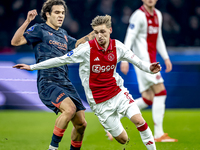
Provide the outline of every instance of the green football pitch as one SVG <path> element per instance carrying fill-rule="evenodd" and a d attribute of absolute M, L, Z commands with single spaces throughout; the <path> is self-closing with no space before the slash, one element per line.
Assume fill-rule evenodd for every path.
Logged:
<path fill-rule="evenodd" d="M 0 150 L 47 150 L 51 139 L 52 133 L 54 127 L 54 123 L 57 116 L 53 113 L 48 112 L 28 111 L 10 111 L 0 110 Z M 167 109 L 165 114 L 164 123 L 164 129 L 170 136 L 179 140 L 177 143 L 156 143 L 157 150 L 200 150 L 200 109 Z M 130 120 L 126 118 L 122 118 L 122 123 L 127 132 L 130 139 L 129 143 L 125 145 L 121 145 L 114 140 L 110 142 L 105 135 L 105 132 L 103 128 L 100 124 L 97 117 L 91 112 L 86 112 L 86 119 L 88 124 L 85 133 L 82 148 L 82 150 L 144 150 L 146 149 L 142 142 L 140 138 L 139 133 L 134 125 Z M 72 124 L 70 123 L 60 144 L 59 150 L 69 150 L 70 144 L 70 133 L 71 135 Z M 145 119 L 153 132 L 153 124 L 151 111 L 150 109 L 142 111 L 142 114 Z"/>

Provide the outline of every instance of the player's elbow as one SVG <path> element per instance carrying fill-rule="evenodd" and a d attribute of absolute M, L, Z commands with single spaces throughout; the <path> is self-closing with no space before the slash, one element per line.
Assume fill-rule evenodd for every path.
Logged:
<path fill-rule="evenodd" d="M 19 43 L 15 41 L 12 39 L 11 41 L 11 45 L 14 46 L 19 46 Z"/>

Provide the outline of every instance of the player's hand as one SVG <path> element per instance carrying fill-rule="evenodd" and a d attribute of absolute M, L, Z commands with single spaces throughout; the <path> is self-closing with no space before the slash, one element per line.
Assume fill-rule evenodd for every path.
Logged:
<path fill-rule="evenodd" d="M 31 70 L 29 65 L 23 64 L 18 64 L 12 67 L 15 68 L 23 70 L 29 70 L 30 71 Z"/>
<path fill-rule="evenodd" d="M 36 16 L 38 15 L 36 9 L 29 11 L 27 15 L 27 21 L 30 22 L 35 19 Z"/>
<path fill-rule="evenodd" d="M 127 74 L 129 70 L 129 63 L 126 61 L 121 61 L 120 65 L 120 69 L 123 74 L 127 75 Z"/>
<path fill-rule="evenodd" d="M 166 70 L 164 71 L 167 73 L 171 71 L 172 69 L 172 64 L 170 60 L 171 59 L 165 59 Z"/>
<path fill-rule="evenodd" d="M 160 71 L 161 71 L 161 67 L 159 63 L 160 62 L 154 62 L 156 63 L 151 63 L 150 68 L 151 72 L 156 73 Z"/>

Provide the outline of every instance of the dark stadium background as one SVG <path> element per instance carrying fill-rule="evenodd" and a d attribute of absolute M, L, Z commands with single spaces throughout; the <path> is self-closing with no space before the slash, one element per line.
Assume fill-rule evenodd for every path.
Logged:
<path fill-rule="evenodd" d="M 167 108 L 200 108 L 200 33 L 200 0 L 158 0 L 156 7 L 163 13 L 163 35 L 173 66 L 172 72 L 166 74 L 163 69 L 165 69 L 163 61 L 158 54 L 158 60 L 163 67 L 162 74 L 165 80 L 165 84 L 167 89 L 168 95 L 166 102 Z M 12 65 L 16 63 L 24 63 L 31 64 L 35 62 L 34 59 L 33 49 L 29 46 L 14 47 L 9 44 L 13 35 L 26 18 L 27 12 L 32 9 L 37 9 L 39 14 L 44 0 L 1 0 L 0 3 L 0 109 L 31 109 L 38 110 L 43 109 L 47 110 L 45 106 L 42 105 L 37 94 L 36 83 L 36 71 L 31 72 L 12 69 Z M 114 32 L 111 34 L 111 38 L 117 38 L 123 43 L 129 18 L 133 11 L 140 7 L 142 3 L 141 0 L 65 0 L 69 10 L 63 25 L 63 28 L 72 36 L 78 39 L 87 34 L 92 30 L 90 26 L 91 20 L 97 15 L 101 15 L 108 14 L 112 16 L 113 28 Z M 140 96 L 138 91 L 135 73 L 133 68 L 130 64 L 130 71 L 126 76 L 121 73 L 118 66 L 117 71 L 121 74 L 125 81 L 125 85 L 133 96 L 135 98 Z M 86 101 L 85 95 L 78 74 L 78 65 L 69 65 L 70 74 L 70 78 L 76 87 L 80 95 L 84 102 Z M 29 25 L 32 25 L 37 22 L 43 22 L 38 15 L 35 20 Z"/>

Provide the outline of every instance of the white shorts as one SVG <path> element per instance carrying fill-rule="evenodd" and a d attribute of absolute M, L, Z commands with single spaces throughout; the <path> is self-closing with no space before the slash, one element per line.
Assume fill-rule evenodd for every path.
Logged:
<path fill-rule="evenodd" d="M 112 134 L 113 137 L 116 137 L 121 134 L 124 129 L 120 121 L 119 113 L 120 114 L 122 114 L 124 116 L 128 117 L 129 119 L 136 114 L 141 114 L 141 113 L 138 107 L 134 101 L 132 97 L 129 93 L 127 89 L 124 88 L 123 90 L 114 97 L 104 102 L 94 105 L 92 110 L 94 111 L 103 127 Z"/>
<path fill-rule="evenodd" d="M 134 66 L 136 74 L 137 74 L 137 79 L 139 88 L 139 92 L 141 93 L 146 90 L 150 88 L 150 86 L 155 85 L 153 84 L 163 83 L 164 81 L 162 77 L 160 72 L 159 72 L 155 74 L 153 74 L 147 73 Z"/>

